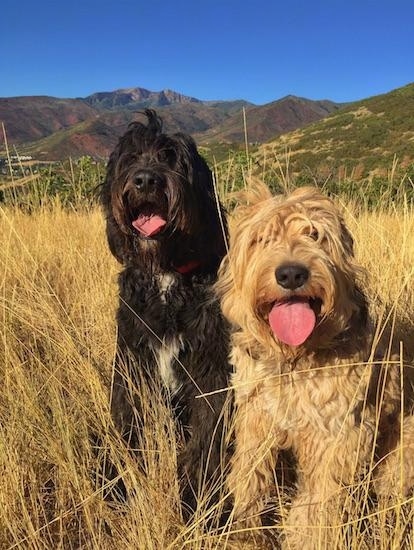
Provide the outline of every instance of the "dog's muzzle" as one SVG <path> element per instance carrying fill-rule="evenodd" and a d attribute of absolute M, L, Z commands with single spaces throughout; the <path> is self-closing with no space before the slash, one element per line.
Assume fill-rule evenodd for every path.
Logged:
<path fill-rule="evenodd" d="M 129 226 L 133 228 L 142 238 L 153 238 L 161 233 L 164 229 L 167 223 L 168 204 L 165 189 L 165 179 L 154 171 L 147 169 L 141 169 L 134 174 L 128 181 L 124 189 L 123 196 L 123 202 Z"/>

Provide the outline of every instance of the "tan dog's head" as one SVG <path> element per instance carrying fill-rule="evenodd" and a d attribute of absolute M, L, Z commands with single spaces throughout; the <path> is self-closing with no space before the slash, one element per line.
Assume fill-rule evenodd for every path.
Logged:
<path fill-rule="evenodd" d="M 272 196 L 267 188 L 262 185 L 250 192 L 248 205 L 236 208 L 230 231 L 230 250 L 221 267 L 217 289 L 221 299 L 223 312 L 232 324 L 240 328 L 246 345 L 254 347 L 258 345 L 270 351 L 283 349 L 290 352 L 303 348 L 310 350 L 331 346 L 332 342 L 366 317 L 365 297 L 358 288 L 358 280 L 362 271 L 355 263 L 353 253 L 353 240 L 338 210 L 332 201 L 315 188 L 299 188 L 286 197 Z"/>

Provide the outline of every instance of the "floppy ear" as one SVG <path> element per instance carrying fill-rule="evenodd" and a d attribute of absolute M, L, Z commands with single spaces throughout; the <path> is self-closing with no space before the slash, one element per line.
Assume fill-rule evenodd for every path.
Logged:
<path fill-rule="evenodd" d="M 326 197 L 322 197 L 326 206 L 324 208 L 321 212 L 320 220 L 322 224 L 325 220 L 329 227 L 330 223 L 335 229 L 330 235 L 332 242 L 336 244 L 335 249 L 339 252 L 342 248 L 342 254 L 353 263 L 354 259 L 354 240 L 346 224 L 340 211 L 332 200 Z"/>
<path fill-rule="evenodd" d="M 117 167 L 120 161 L 120 156 L 122 149 L 121 145 L 122 137 L 117 146 L 112 153 L 108 162 L 106 171 L 106 175 L 100 190 L 100 199 L 106 219 L 106 231 L 109 248 L 114 257 L 122 264 L 126 263 L 128 255 L 133 251 L 133 242 L 132 237 L 121 230 L 120 224 L 122 224 L 121 220 L 117 221 L 116 214 L 119 210 L 121 206 L 119 203 L 120 200 L 115 191 L 114 186 L 116 179 L 116 173 Z"/>
<path fill-rule="evenodd" d="M 214 288 L 220 300 L 222 310 L 224 317 L 234 325 L 238 325 L 238 312 L 237 301 L 235 298 L 236 290 L 233 275 L 233 270 L 229 256 L 225 256 L 220 266 L 218 274 L 218 279 Z"/>
<path fill-rule="evenodd" d="M 131 237 L 127 235 L 120 229 L 119 225 L 114 216 L 113 207 L 112 180 L 113 169 L 108 165 L 107 175 L 101 187 L 100 198 L 104 210 L 106 221 L 106 232 L 109 249 L 116 259 L 121 263 L 125 263 L 128 254 L 128 250 L 132 250 L 133 246 Z"/>
<path fill-rule="evenodd" d="M 179 206 L 181 212 L 186 212 L 186 221 L 198 231 L 204 242 L 203 246 L 207 255 L 212 255 L 222 258 L 226 251 L 227 225 L 224 207 L 217 201 L 212 173 L 206 161 L 199 153 L 195 142 L 192 137 L 186 134 L 178 133 L 172 136 L 171 140 L 176 146 L 178 171 L 186 175 L 186 178 L 190 185 L 186 185 L 186 191 L 182 196 Z"/>
<path fill-rule="evenodd" d="M 120 230 L 118 225 L 115 220 L 112 216 L 107 218 L 106 229 L 107 239 L 110 251 L 113 255 L 121 264 L 125 264 L 127 260 L 128 256 L 132 251 L 133 247 L 132 238 L 128 236 Z"/>
<path fill-rule="evenodd" d="M 341 238 L 344 248 L 345 252 L 351 257 L 354 257 L 354 240 L 342 217 L 341 216 L 340 222 L 341 234 Z"/>

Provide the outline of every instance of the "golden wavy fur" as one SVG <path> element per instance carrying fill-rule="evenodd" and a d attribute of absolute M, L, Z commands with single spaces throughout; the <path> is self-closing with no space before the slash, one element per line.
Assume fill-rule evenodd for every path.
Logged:
<path fill-rule="evenodd" d="M 393 490 L 407 492 L 414 483 L 414 444 L 414 421 L 412 415 L 405 418 L 404 453 L 398 443 L 402 402 L 400 392 L 400 366 L 398 362 L 374 362 L 374 332 L 361 282 L 363 272 L 354 259 L 352 238 L 334 202 L 314 188 L 299 188 L 286 197 L 272 195 L 265 185 L 256 185 L 244 198 L 247 204 L 236 209 L 230 229 L 230 251 L 221 268 L 217 286 L 224 314 L 233 325 L 231 360 L 234 370 L 236 448 L 228 481 L 229 489 L 234 499 L 234 518 L 249 527 L 261 527 L 260 515 L 274 490 L 274 470 L 279 451 L 292 450 L 297 462 L 297 490 L 284 526 L 286 544 L 289 549 L 333 548 L 330 538 L 329 504 L 335 499 L 344 499 L 345 492 L 365 470 L 375 471 L 377 492 L 386 494 Z M 309 337 L 297 346 L 284 343 L 270 329 L 269 316 L 275 304 L 286 303 L 290 300 L 300 300 L 313 310 L 316 323 Z M 297 283 L 280 282 L 277 269 L 284 266 L 296 270 L 304 278 Z M 402 469 L 397 465 L 403 453 L 406 458 Z M 407 398 L 404 403 L 408 411 L 410 405 Z"/>

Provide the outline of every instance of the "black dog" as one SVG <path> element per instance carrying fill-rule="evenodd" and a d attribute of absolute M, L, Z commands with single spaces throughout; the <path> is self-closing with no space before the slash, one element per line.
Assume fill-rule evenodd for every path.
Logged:
<path fill-rule="evenodd" d="M 146 109 L 147 125 L 137 122 L 131 123 L 110 157 L 102 190 L 102 199 L 107 221 L 107 234 L 110 250 L 124 267 L 119 277 L 120 301 L 118 312 L 118 347 L 112 404 L 112 413 L 116 426 L 132 447 L 138 447 L 143 421 L 140 390 L 134 392 L 131 400 L 131 380 L 136 387 L 144 380 L 155 388 L 160 379 L 187 435 L 185 447 L 179 458 L 179 473 L 182 480 L 182 497 L 187 506 L 194 509 L 196 492 L 200 473 L 212 480 L 220 465 L 223 424 L 221 414 L 226 398 L 226 391 L 196 399 L 196 395 L 226 388 L 228 381 L 228 331 L 212 289 L 220 262 L 226 251 L 226 224 L 222 207 L 217 205 L 211 172 L 191 137 L 181 133 L 170 135 L 162 134 L 162 123 L 154 111 Z"/>

